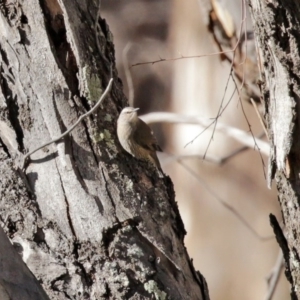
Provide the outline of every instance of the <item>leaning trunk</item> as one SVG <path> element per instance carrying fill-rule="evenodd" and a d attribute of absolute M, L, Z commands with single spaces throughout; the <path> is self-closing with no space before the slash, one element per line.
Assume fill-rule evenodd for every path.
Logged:
<path fill-rule="evenodd" d="M 161 178 L 144 164 L 134 159 L 121 148 L 116 137 L 116 120 L 121 108 L 127 105 L 115 67 L 112 36 L 105 21 L 99 15 L 94 1 L 77 1 L 63 0 L 57 1 L 41 0 L 19 1 L 12 2 L 1 1 L 0 26 L 0 65 L 1 71 L 0 92 L 0 196 L 0 220 L 5 232 L 51 299 L 182 299 L 209 299 L 204 278 L 194 270 L 183 243 L 185 232 L 178 210 L 171 180 L 167 177 Z M 113 77 L 113 84 L 109 97 L 103 100 L 98 110 L 78 125 L 69 136 L 34 153 L 26 163 L 24 170 L 20 164 L 22 155 L 59 136 L 98 101 L 108 84 Z"/>
<path fill-rule="evenodd" d="M 271 150 L 269 162 L 269 184 L 273 180 L 278 190 L 278 197 L 283 217 L 284 231 L 279 225 L 275 217 L 271 216 L 271 222 L 278 242 L 283 252 L 286 264 L 286 275 L 291 285 L 291 291 L 292 299 L 300 299 L 300 271 L 299 267 L 300 261 L 300 210 L 299 206 L 300 200 L 300 182 L 299 178 L 300 170 L 300 146 L 299 142 L 300 130 L 299 123 L 300 79 L 300 2 L 287 0 L 270 2 L 249 0 L 258 50 L 259 61 L 261 61 L 261 80 L 260 84 L 263 104 L 265 109 L 265 119 L 267 124 L 271 146 Z"/>

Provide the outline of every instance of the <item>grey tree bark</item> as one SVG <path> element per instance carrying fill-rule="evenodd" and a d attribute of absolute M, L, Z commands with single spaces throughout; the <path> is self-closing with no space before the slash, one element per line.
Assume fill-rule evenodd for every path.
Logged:
<path fill-rule="evenodd" d="M 291 285 L 291 299 L 300 299 L 300 232 L 299 228 L 300 218 L 299 202 L 300 198 L 300 163 L 299 156 L 300 150 L 299 137 L 300 133 L 299 120 L 300 80 L 300 1 L 287 0 L 261 1 L 248 0 L 255 31 L 255 37 L 258 50 L 258 56 L 261 63 L 261 85 L 262 101 L 264 108 L 264 116 L 268 129 L 271 147 L 269 163 L 269 185 L 273 179 L 278 189 L 278 198 L 281 208 L 284 226 L 283 231 L 274 216 L 270 216 L 271 224 L 285 259 L 285 274 Z"/>
<path fill-rule="evenodd" d="M 21 256 L 13 249 L 11 243 L 0 226 L 0 271 L 0 299 L 3 300 L 19 299 L 26 300 L 49 300 L 49 299 L 42 288 L 39 283 L 29 270 L 25 264 L 22 260 Z"/>
<path fill-rule="evenodd" d="M 0 5 L 0 160 L 0 222 L 5 232 L 29 268 L 41 284 L 50 299 L 209 299 L 205 279 L 194 269 L 183 243 L 185 232 L 178 210 L 172 183 L 169 177 L 159 178 L 148 165 L 134 159 L 121 148 L 116 137 L 116 120 L 122 107 L 127 105 L 115 67 L 112 35 L 104 19 L 99 18 L 95 31 L 97 4 L 93 1 L 49 0 L 13 1 L 1 0 Z M 61 134 L 96 103 L 108 84 L 111 74 L 114 80 L 112 91 L 96 113 L 81 123 L 68 137 L 33 154 L 25 171 L 18 167 L 18 156 L 31 150 Z M 14 277 L 0 270 L 1 280 L 13 282 Z M 16 267 L 21 274 L 27 274 L 27 268 Z M 10 246 L 10 260 L 16 254 Z M 0 243 L 5 243 L 5 237 L 0 236 Z M 11 295 L 11 299 L 24 299 Z M 1 260 L 5 254 L 0 250 Z"/>

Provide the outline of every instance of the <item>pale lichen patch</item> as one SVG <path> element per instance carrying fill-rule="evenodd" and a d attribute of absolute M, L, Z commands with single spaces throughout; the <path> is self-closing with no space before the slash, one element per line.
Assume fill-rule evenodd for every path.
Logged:
<path fill-rule="evenodd" d="M 159 289 L 157 284 L 154 280 L 150 280 L 144 284 L 144 287 L 147 292 L 155 294 L 154 295 L 156 300 L 166 300 L 167 298 L 167 294 Z"/>
<path fill-rule="evenodd" d="M 135 244 L 133 245 L 129 248 L 127 250 L 127 254 L 128 256 L 132 256 L 139 257 L 139 258 L 143 256 L 144 255 L 142 249 Z"/>
<path fill-rule="evenodd" d="M 83 77 L 81 82 L 83 86 L 82 85 L 81 89 L 84 95 L 87 99 L 93 103 L 98 101 L 101 96 L 103 92 L 101 81 L 101 80 L 96 74 L 92 73 L 90 67 L 86 66 L 82 68 L 82 77 Z"/>
<path fill-rule="evenodd" d="M 111 122 L 112 120 L 112 116 L 109 114 L 107 114 L 106 116 L 105 114 L 104 121 Z"/>
<path fill-rule="evenodd" d="M 129 179 L 127 180 L 126 181 L 126 186 L 125 187 L 127 192 L 129 192 L 133 190 L 133 181 Z"/>

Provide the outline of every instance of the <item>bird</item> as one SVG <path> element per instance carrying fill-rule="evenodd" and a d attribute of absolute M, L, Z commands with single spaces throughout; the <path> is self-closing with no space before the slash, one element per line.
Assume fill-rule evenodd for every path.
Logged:
<path fill-rule="evenodd" d="M 140 160 L 144 160 L 149 162 L 157 169 L 160 176 L 161 177 L 163 173 L 157 156 L 156 151 L 162 151 L 155 138 L 152 131 L 148 125 L 142 120 L 138 117 L 137 112 L 140 108 L 125 107 L 121 112 L 118 118 L 117 125 L 117 135 L 120 143 L 124 150 L 130 154 L 134 157 Z"/>

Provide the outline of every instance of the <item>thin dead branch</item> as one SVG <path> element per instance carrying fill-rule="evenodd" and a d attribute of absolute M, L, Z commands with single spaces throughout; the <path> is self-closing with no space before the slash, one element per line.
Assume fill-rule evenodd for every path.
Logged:
<path fill-rule="evenodd" d="M 21 167 L 22 170 L 26 161 L 32 154 L 45 147 L 60 140 L 67 135 L 84 119 L 95 111 L 99 106 L 102 102 L 107 96 L 112 88 L 113 78 L 111 78 L 104 92 L 99 99 L 95 106 L 86 113 L 80 116 L 79 118 L 69 129 L 59 136 L 33 150 L 26 154 L 23 159 L 23 164 Z"/>
<path fill-rule="evenodd" d="M 178 60 L 187 59 L 200 58 L 213 56 L 225 54 L 234 52 L 236 50 L 237 44 L 233 49 L 226 51 L 211 53 L 201 55 L 185 56 L 181 55 L 180 57 L 170 58 L 160 58 L 156 60 L 145 62 L 136 63 L 131 65 L 131 67 L 134 67 L 144 65 L 153 65 L 157 63 L 164 62 L 176 61 Z"/>
<path fill-rule="evenodd" d="M 122 52 L 122 58 L 125 75 L 128 88 L 128 98 L 129 106 L 134 107 L 134 89 L 131 71 L 130 70 L 128 59 L 128 53 L 132 46 L 132 42 L 128 42 L 124 48 Z"/>
<path fill-rule="evenodd" d="M 242 112 L 249 129 L 249 131 L 255 144 L 255 149 L 256 147 L 258 151 L 260 156 L 263 168 L 263 170 L 265 178 L 266 178 L 265 168 L 265 164 L 263 159 L 261 150 L 259 146 L 256 142 L 256 139 L 252 130 L 251 125 L 249 121 L 245 111 L 244 108 L 243 101 L 242 101 L 240 93 L 242 88 L 243 88 L 243 85 L 241 85 L 240 89 L 237 89 L 239 98 L 239 102 L 241 106 Z M 232 79 L 236 87 L 237 87 L 237 84 L 235 79 L 232 75 Z"/>
<path fill-rule="evenodd" d="M 251 97 L 250 100 L 255 110 L 259 120 L 263 128 L 265 133 L 269 140 L 269 135 L 264 122 L 259 111 L 257 104 Z"/>

